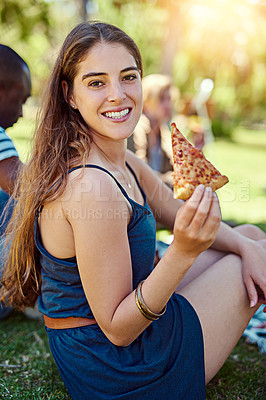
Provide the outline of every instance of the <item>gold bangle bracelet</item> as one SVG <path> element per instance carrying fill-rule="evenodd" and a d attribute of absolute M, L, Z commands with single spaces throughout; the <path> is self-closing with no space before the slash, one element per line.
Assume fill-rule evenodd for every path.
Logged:
<path fill-rule="evenodd" d="M 147 319 L 152 321 L 156 319 L 152 318 L 145 313 L 143 309 L 142 309 L 140 304 L 139 301 L 137 294 L 137 290 L 136 288 L 135 294 L 135 298 L 136 304 L 142 315 Z"/>
<path fill-rule="evenodd" d="M 138 285 L 135 294 L 136 303 L 139 309 L 144 316 L 148 319 L 154 321 L 154 320 L 158 320 L 166 311 L 166 306 L 164 307 L 160 313 L 155 313 L 150 310 L 145 303 L 143 298 L 141 289 L 144 282 L 145 281 L 141 281 Z"/>

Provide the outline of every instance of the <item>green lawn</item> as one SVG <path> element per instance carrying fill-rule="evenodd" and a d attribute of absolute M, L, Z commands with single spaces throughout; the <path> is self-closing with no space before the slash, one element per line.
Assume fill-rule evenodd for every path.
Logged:
<path fill-rule="evenodd" d="M 238 129 L 234 134 L 232 142 L 228 141 L 220 140 L 206 148 L 206 155 L 223 174 L 227 175 L 229 179 L 229 183 L 217 191 L 220 201 L 223 218 L 229 220 L 233 220 L 239 223 L 245 222 L 266 224 L 266 131 L 256 132 Z"/>
<path fill-rule="evenodd" d="M 12 316 L 0 323 L 0 399 L 33 400 L 70 400 L 56 367 L 49 349 L 46 333 L 42 321 L 29 320 L 22 313 L 14 313 Z M 266 398 L 265 384 L 266 368 L 266 357 L 261 355 L 255 345 L 248 345 L 242 338 L 218 374 L 207 387 L 207 400 L 262 400 Z"/>
<path fill-rule="evenodd" d="M 49 349 L 47 336 L 42 321 L 38 320 L 30 320 L 21 313 L 14 313 L 7 319 L 0 322 L 0 399 L 33 400 L 65 400 L 70 399 L 65 388 L 52 357 Z"/>

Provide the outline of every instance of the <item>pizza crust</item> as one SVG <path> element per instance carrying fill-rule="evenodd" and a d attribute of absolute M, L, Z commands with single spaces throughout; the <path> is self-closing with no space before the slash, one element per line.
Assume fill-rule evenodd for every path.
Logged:
<path fill-rule="evenodd" d="M 189 198 L 192 194 L 195 188 L 194 185 L 192 185 L 188 183 L 187 183 L 182 186 L 174 185 L 173 189 L 174 193 L 174 198 L 176 199 L 180 199 L 185 200 Z"/>
<path fill-rule="evenodd" d="M 174 198 L 177 199 L 187 200 L 193 193 L 197 185 L 188 183 L 186 183 L 182 186 L 178 186 L 180 185 L 176 184 L 173 186 Z M 214 180 L 210 182 L 205 184 L 203 183 L 198 183 L 204 185 L 204 188 L 208 186 L 212 188 L 213 192 L 225 185 L 228 181 L 227 177 L 223 175 L 221 175 L 221 176 Z"/>

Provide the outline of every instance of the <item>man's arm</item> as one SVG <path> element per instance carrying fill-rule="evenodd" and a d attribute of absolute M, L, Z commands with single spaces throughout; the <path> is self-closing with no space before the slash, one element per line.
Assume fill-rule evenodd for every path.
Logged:
<path fill-rule="evenodd" d="M 19 169 L 23 165 L 19 158 L 20 157 L 13 156 L 0 161 L 0 186 L 4 191 L 10 195 L 12 194 L 16 181 L 17 173 Z"/>

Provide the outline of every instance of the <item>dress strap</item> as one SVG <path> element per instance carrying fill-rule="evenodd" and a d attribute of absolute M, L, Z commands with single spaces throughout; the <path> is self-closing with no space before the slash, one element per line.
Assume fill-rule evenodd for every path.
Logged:
<path fill-rule="evenodd" d="M 132 174 L 141 192 L 144 199 L 146 198 L 145 192 L 144 191 L 134 171 L 130 165 L 129 165 L 127 161 L 126 160 L 126 165 Z"/>
<path fill-rule="evenodd" d="M 114 176 L 113 174 L 112 174 L 106 169 L 98 165 L 94 164 L 85 164 L 85 168 L 94 168 L 99 169 L 105 172 L 111 176 L 114 180 L 118 186 L 125 197 L 129 200 L 130 200 L 130 198 L 125 190 L 119 182 Z M 126 165 L 128 169 L 129 169 L 133 176 L 142 194 L 144 199 L 145 199 L 145 194 L 134 171 L 127 161 L 126 160 Z M 68 174 L 72 172 L 77 169 L 84 168 L 82 167 L 84 166 L 80 165 L 70 169 L 67 173 Z"/>
<path fill-rule="evenodd" d="M 98 165 L 94 164 L 85 164 L 84 167 L 87 168 L 95 168 L 101 170 L 105 172 L 112 177 L 123 194 L 129 202 L 130 204 L 130 198 L 125 190 L 116 178 L 106 169 Z M 127 162 L 126 163 L 127 167 L 129 168 L 133 175 L 142 193 L 143 193 L 143 191 L 139 184 L 139 183 L 135 174 L 131 167 L 129 166 Z M 74 167 L 67 171 L 67 175 L 76 170 L 83 168 L 83 165 L 79 165 Z M 37 210 L 36 214 L 37 218 L 38 218 L 43 208 L 42 204 Z M 50 187 L 47 192 L 49 192 L 53 186 L 57 184 L 62 178 L 58 178 Z"/>
<path fill-rule="evenodd" d="M 127 199 L 128 200 L 130 199 L 127 193 L 120 183 L 119 182 L 115 177 L 113 174 L 112 174 L 106 169 L 98 165 L 94 164 L 85 164 L 84 168 L 95 168 L 101 170 L 105 172 L 112 177 L 121 191 L 122 193 Z M 72 171 L 83 167 L 81 164 L 80 166 L 74 167 L 66 173 L 70 174 Z"/>

